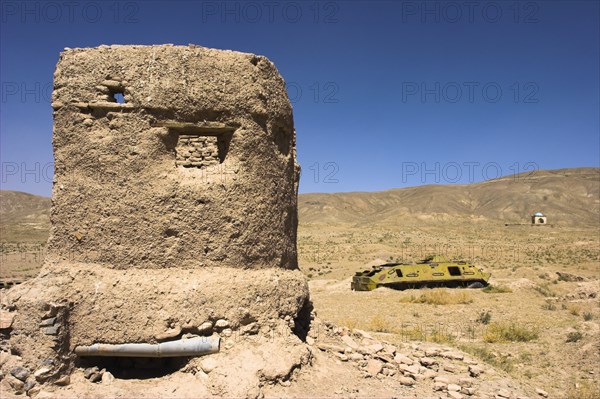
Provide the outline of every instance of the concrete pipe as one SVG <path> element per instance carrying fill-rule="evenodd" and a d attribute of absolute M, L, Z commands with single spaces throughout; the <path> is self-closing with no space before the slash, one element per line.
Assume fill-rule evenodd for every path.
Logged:
<path fill-rule="evenodd" d="M 136 343 L 122 344 L 94 344 L 90 346 L 77 346 L 74 353 L 78 356 L 130 357 L 151 357 L 155 358 L 199 356 L 218 352 L 220 345 L 220 337 L 198 337 L 184 340 L 171 341 L 157 344 Z"/>

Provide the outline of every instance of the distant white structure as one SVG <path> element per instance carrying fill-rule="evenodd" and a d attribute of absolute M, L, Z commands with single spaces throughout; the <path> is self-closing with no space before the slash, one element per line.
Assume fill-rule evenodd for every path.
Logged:
<path fill-rule="evenodd" d="M 547 224 L 547 217 L 545 216 L 540 212 L 536 212 L 533 216 L 532 214 L 532 224 L 535 225 L 542 225 Z"/>

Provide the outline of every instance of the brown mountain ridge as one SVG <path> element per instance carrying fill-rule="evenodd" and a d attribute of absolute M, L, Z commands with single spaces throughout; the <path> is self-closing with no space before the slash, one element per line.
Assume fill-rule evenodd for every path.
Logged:
<path fill-rule="evenodd" d="M 547 215 L 549 224 L 600 226 L 600 168 L 576 168 L 538 171 L 534 174 L 521 174 L 470 184 L 426 185 L 375 192 L 353 192 L 326 194 L 320 193 L 300 194 L 299 199 L 299 218 L 301 224 L 397 224 L 434 222 L 457 223 L 468 221 L 492 223 L 528 223 L 530 215 L 534 212 L 540 211 Z M 22 192 L 0 190 L 1 241 L 45 240 L 48 234 L 51 199 Z"/>
<path fill-rule="evenodd" d="M 376 192 L 356 192 L 325 194 L 317 193 L 299 195 L 299 215 L 301 224 L 313 223 L 392 224 L 414 223 L 436 221 L 449 223 L 468 221 L 478 221 L 490 223 L 529 223 L 531 214 L 540 211 L 547 215 L 549 224 L 578 225 L 600 225 L 600 168 L 578 168 L 574 169 L 547 170 L 504 177 L 472 184 L 427 185 Z"/>

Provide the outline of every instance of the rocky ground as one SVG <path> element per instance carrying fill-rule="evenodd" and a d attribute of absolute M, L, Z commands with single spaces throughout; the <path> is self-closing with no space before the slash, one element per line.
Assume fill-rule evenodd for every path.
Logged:
<path fill-rule="evenodd" d="M 267 355 L 272 359 L 260 369 L 261 379 L 256 387 L 249 387 L 244 397 L 391 397 L 494 398 L 527 398 L 524 388 L 508 375 L 453 347 L 433 343 L 415 342 L 395 345 L 363 330 L 345 328 L 314 318 L 306 340 L 306 355 L 302 363 L 278 363 L 277 346 Z M 115 376 L 120 369 L 107 370 L 97 367 L 79 368 L 70 376 L 50 384 L 44 384 L 46 371 L 43 367 L 35 371 L 17 366 L 19 357 L 2 351 L 2 383 L 3 397 L 28 396 L 39 398 L 64 397 L 189 397 L 230 396 L 231 391 L 218 382 L 220 377 L 231 373 L 244 380 L 244 369 L 253 369 L 244 364 L 232 364 L 222 355 L 211 355 L 191 360 L 178 370 L 162 375 L 138 375 L 132 378 L 123 375 Z M 250 345 L 246 339 L 230 340 L 225 352 L 231 355 L 238 348 Z M 535 396 L 547 397 L 548 393 L 538 388 Z M 242 359 L 254 363 L 261 359 L 251 358 Z M 269 342 L 260 342 L 268 349 Z"/>

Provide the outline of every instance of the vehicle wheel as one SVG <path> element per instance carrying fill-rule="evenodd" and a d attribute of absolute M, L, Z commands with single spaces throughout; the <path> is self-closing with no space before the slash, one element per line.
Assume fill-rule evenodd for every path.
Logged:
<path fill-rule="evenodd" d="M 469 283 L 468 288 L 472 288 L 477 289 L 482 288 L 485 286 L 480 282 L 474 282 L 470 284 Z"/>

